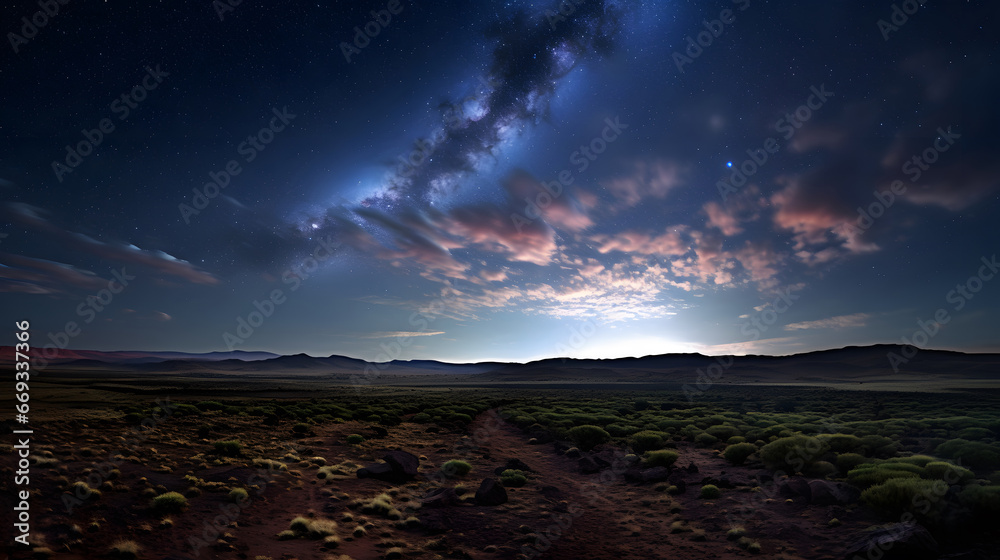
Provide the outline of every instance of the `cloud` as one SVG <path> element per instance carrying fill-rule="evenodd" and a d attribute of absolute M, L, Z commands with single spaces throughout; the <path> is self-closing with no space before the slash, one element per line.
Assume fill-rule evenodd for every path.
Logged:
<path fill-rule="evenodd" d="M 80 269 L 68 264 L 10 254 L 3 252 L 0 256 L 0 291 L 30 294 L 47 294 L 51 295 L 65 293 L 72 288 L 88 291 L 96 291 L 107 287 L 108 281 L 89 271 Z"/>
<path fill-rule="evenodd" d="M 682 255 L 690 251 L 690 245 L 682 237 L 681 232 L 687 229 L 686 226 L 673 226 L 672 230 L 656 236 L 636 231 L 627 231 L 612 235 L 594 235 L 590 239 L 598 244 L 597 250 L 603 254 L 615 251 L 645 255 L 652 255 L 665 257 Z"/>
<path fill-rule="evenodd" d="M 726 236 L 733 236 L 743 232 L 743 228 L 739 226 L 739 222 L 735 215 L 715 201 L 712 201 L 705 204 L 703 209 L 708 216 L 708 225 L 717 228 Z"/>
<path fill-rule="evenodd" d="M 837 316 L 819 320 L 794 323 L 783 326 L 785 331 L 841 328 L 865 327 L 868 319 L 872 316 L 866 313 L 854 313 L 856 314 Z"/>
<path fill-rule="evenodd" d="M 619 201 L 612 210 L 620 210 L 635 206 L 644 199 L 650 197 L 664 199 L 668 194 L 682 183 L 682 171 L 679 165 L 673 162 L 659 160 L 648 162 L 643 161 L 635 162 L 631 174 L 602 182 L 602 185 Z"/>
<path fill-rule="evenodd" d="M 445 334 L 445 331 L 437 331 L 433 332 L 425 331 L 410 332 L 404 331 L 388 331 L 386 332 L 376 332 L 367 334 L 359 337 L 359 338 L 372 339 L 395 338 L 423 337 L 428 336 L 435 336 Z"/>
<path fill-rule="evenodd" d="M 9 203 L 7 207 L 8 213 L 17 221 L 35 230 L 50 234 L 68 247 L 91 254 L 115 263 L 132 264 L 148 268 L 159 273 L 184 279 L 192 283 L 208 285 L 219 284 L 219 278 L 202 270 L 188 262 L 177 258 L 162 251 L 141 249 L 131 244 L 102 242 L 83 234 L 62 229 L 44 216 L 45 210 L 22 203 Z"/>

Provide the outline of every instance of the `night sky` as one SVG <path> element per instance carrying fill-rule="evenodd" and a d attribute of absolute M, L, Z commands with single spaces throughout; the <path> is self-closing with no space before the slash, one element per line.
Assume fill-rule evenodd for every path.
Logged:
<path fill-rule="evenodd" d="M 7 320 L 31 320 L 35 343 L 76 349 L 210 351 L 233 349 L 390 359 L 523 361 L 554 356 L 615 357 L 677 352 L 786 354 L 851 345 L 909 342 L 929 348 L 998 352 L 1000 213 L 1000 9 L 991 1 L 866 2 L 602 1 L 555 2 L 328 2 L 180 1 L 140 3 L 50 0 L 46 16 L 37 2 L 2 3 L 4 44 L 0 52 L 0 301 Z"/>

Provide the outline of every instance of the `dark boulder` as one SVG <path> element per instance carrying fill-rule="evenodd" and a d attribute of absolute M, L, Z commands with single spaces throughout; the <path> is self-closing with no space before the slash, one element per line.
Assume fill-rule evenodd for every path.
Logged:
<path fill-rule="evenodd" d="M 356 474 L 358 478 L 373 478 L 386 481 L 392 481 L 394 477 L 393 469 L 388 463 L 373 463 L 357 470 Z"/>
<path fill-rule="evenodd" d="M 434 489 L 427 493 L 421 501 L 422 505 L 427 508 L 450 507 L 459 505 L 461 500 L 454 488 L 448 487 Z"/>
<path fill-rule="evenodd" d="M 810 490 L 810 503 L 816 505 L 844 505 L 857 502 L 860 498 L 861 491 L 850 485 L 843 483 L 816 479 L 808 482 Z"/>
<path fill-rule="evenodd" d="M 385 453 L 382 458 L 387 463 L 391 466 L 394 472 L 403 480 L 412 479 L 418 475 L 419 458 L 412 454 L 401 450 L 392 450 Z"/>
<path fill-rule="evenodd" d="M 475 499 L 477 504 L 483 506 L 495 506 L 503 504 L 508 501 L 508 497 L 506 489 L 495 479 L 488 478 L 483 480 L 479 488 L 476 492 Z"/>
<path fill-rule="evenodd" d="M 850 543 L 844 556 L 845 560 L 858 557 L 865 558 L 880 558 L 880 560 L 930 560 L 937 559 L 939 555 L 939 546 L 927 529 L 913 522 L 896 523 L 867 532 Z"/>

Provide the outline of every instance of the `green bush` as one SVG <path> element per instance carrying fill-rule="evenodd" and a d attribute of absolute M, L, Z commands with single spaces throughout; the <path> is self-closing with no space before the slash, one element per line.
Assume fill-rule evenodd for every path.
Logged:
<path fill-rule="evenodd" d="M 818 438 L 801 435 L 796 435 L 788 437 L 784 437 L 767 444 L 758 450 L 758 455 L 768 469 L 785 471 L 788 475 L 804 470 L 807 466 L 820 458 L 828 449 L 827 444 Z"/>
<path fill-rule="evenodd" d="M 356 434 L 352 434 L 347 436 L 346 443 L 353 445 L 362 443 L 366 440 L 362 435 Z"/>
<path fill-rule="evenodd" d="M 713 445 L 718 442 L 718 438 L 706 432 L 698 433 L 694 438 L 695 443 L 701 446 L 708 447 Z"/>
<path fill-rule="evenodd" d="M 607 442 L 611 438 L 610 434 L 599 426 L 589 425 L 580 425 L 569 429 L 567 435 L 580 449 L 588 451 L 599 445 Z"/>
<path fill-rule="evenodd" d="M 950 484 L 964 484 L 970 482 L 975 479 L 975 474 L 966 468 L 941 461 L 928 462 L 925 467 L 924 478 L 943 480 Z"/>
<path fill-rule="evenodd" d="M 845 474 L 857 467 L 869 461 L 870 460 L 858 453 L 840 453 L 836 459 L 836 465 L 840 472 Z"/>
<path fill-rule="evenodd" d="M 888 468 L 886 464 L 864 464 L 852 470 L 847 473 L 848 482 L 853 485 L 863 489 L 873 486 L 883 484 L 889 480 L 898 479 L 919 479 L 920 475 L 916 473 L 898 469 Z"/>
<path fill-rule="evenodd" d="M 429 414 L 423 413 L 419 413 L 414 415 L 411 419 L 412 422 L 417 423 L 427 423 L 431 422 L 432 418 Z"/>
<path fill-rule="evenodd" d="M 745 443 L 737 443 L 727 446 L 722 454 L 727 461 L 734 465 L 742 465 L 751 455 L 757 451 L 757 447 L 753 444 L 743 442 Z"/>
<path fill-rule="evenodd" d="M 442 465 L 440 469 L 445 476 L 465 476 L 471 471 L 472 467 L 468 462 L 460 460 L 449 460 Z"/>
<path fill-rule="evenodd" d="M 804 473 L 809 476 L 819 478 L 826 478 L 838 473 L 838 468 L 830 462 L 824 461 L 816 461 L 806 467 Z"/>
<path fill-rule="evenodd" d="M 500 475 L 500 480 L 503 486 L 508 487 L 521 487 L 525 485 L 528 480 L 523 471 L 515 469 L 505 469 Z"/>
<path fill-rule="evenodd" d="M 716 499 L 721 496 L 721 492 L 718 487 L 714 485 L 709 484 L 701 487 L 699 497 L 702 499 Z"/>
<path fill-rule="evenodd" d="M 656 431 L 644 430 L 632 435 L 630 439 L 631 446 L 635 453 L 640 454 L 653 450 L 662 448 L 664 443 L 663 439 L 666 434 Z"/>
<path fill-rule="evenodd" d="M 292 429 L 294 433 L 299 434 L 306 434 L 310 432 L 311 428 L 310 424 L 302 423 L 296 423 Z"/>
<path fill-rule="evenodd" d="M 918 516 L 924 521 L 933 521 L 939 519 L 946 502 L 942 498 L 947 491 L 948 487 L 943 481 L 933 481 L 914 478 L 898 478 L 888 480 L 884 483 L 872 486 L 862 492 L 861 499 L 866 504 L 882 514 L 896 517 L 907 511 Z"/>
<path fill-rule="evenodd" d="M 168 492 L 155 497 L 152 502 L 152 506 L 155 511 L 159 513 L 181 513 L 187 508 L 188 504 L 187 498 L 178 492 Z"/>
<path fill-rule="evenodd" d="M 201 401 L 195 405 L 199 410 L 204 411 L 213 411 L 222 410 L 226 406 L 216 401 Z"/>
<path fill-rule="evenodd" d="M 234 488 L 229 492 L 228 497 L 231 502 L 238 504 L 243 504 L 249 500 L 249 494 L 245 489 L 241 488 Z"/>
<path fill-rule="evenodd" d="M 213 445 L 217 453 L 228 456 L 239 456 L 241 453 L 243 445 L 239 440 L 227 440 L 225 441 L 216 441 Z"/>
<path fill-rule="evenodd" d="M 865 449 L 861 439 L 854 435 L 844 434 L 821 434 L 816 437 L 828 445 L 830 451 L 840 454 L 849 453 L 859 453 Z"/>
<path fill-rule="evenodd" d="M 677 460 L 679 456 L 677 452 L 669 450 L 657 450 L 648 452 L 645 456 L 644 465 L 648 467 L 655 467 L 659 466 L 668 467 L 672 466 Z"/>
<path fill-rule="evenodd" d="M 974 442 L 962 439 L 953 439 L 941 444 L 936 448 L 935 453 L 940 456 L 955 460 L 959 460 L 964 464 L 974 468 L 995 468 L 1000 462 L 1000 450 L 995 446 L 979 442 Z"/>
<path fill-rule="evenodd" d="M 996 519 L 1000 514 L 1000 486 L 991 486 L 969 485 L 964 488 L 960 493 L 958 497 L 960 502 L 971 509 L 978 515 L 988 518 Z"/>

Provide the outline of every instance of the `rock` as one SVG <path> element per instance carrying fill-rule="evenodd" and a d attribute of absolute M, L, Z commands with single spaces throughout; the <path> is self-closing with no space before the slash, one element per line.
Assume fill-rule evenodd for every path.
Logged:
<path fill-rule="evenodd" d="M 565 456 L 569 458 L 581 458 L 581 451 L 575 447 L 568 448 L 565 453 Z"/>
<path fill-rule="evenodd" d="M 849 544 L 844 556 L 845 560 L 857 557 L 868 558 L 880 558 L 880 560 L 932 560 L 939 557 L 939 545 L 925 528 L 914 522 L 896 523 L 867 532 Z"/>
<path fill-rule="evenodd" d="M 515 459 L 509 459 L 504 466 L 498 467 L 494 470 L 494 474 L 499 475 L 504 471 L 510 469 L 519 470 L 529 472 L 533 472 L 532 468 L 519 459 L 513 458 Z"/>
<path fill-rule="evenodd" d="M 778 483 L 778 489 L 781 495 L 788 497 L 803 496 L 808 502 L 811 498 L 811 489 L 808 481 L 800 477 L 790 477 Z"/>
<path fill-rule="evenodd" d="M 422 505 L 429 508 L 442 507 L 450 507 L 458 505 L 462 502 L 454 489 L 449 487 L 435 489 L 427 493 L 421 501 Z"/>
<path fill-rule="evenodd" d="M 374 435 L 371 437 L 376 438 L 382 438 L 387 437 L 389 433 L 387 429 L 379 426 L 369 426 L 368 429 L 372 431 Z"/>
<path fill-rule="evenodd" d="M 591 456 L 583 456 L 578 461 L 578 467 L 583 474 L 594 474 L 600 472 L 602 468 Z"/>
<path fill-rule="evenodd" d="M 539 491 L 547 500 L 558 501 L 563 499 L 563 495 L 562 491 L 558 488 L 554 486 L 544 486 L 539 489 Z"/>
<path fill-rule="evenodd" d="M 686 482 L 683 480 L 679 480 L 672 483 L 677 489 L 677 494 L 682 494 L 686 492 L 687 486 Z"/>
<path fill-rule="evenodd" d="M 390 481 L 394 478 L 392 467 L 386 463 L 373 463 L 357 470 L 356 475 L 359 479 L 370 478 L 374 478 L 380 480 Z"/>
<path fill-rule="evenodd" d="M 483 506 L 494 506 L 503 504 L 508 501 L 508 497 L 506 489 L 495 479 L 488 478 L 483 480 L 479 488 L 476 492 L 475 499 L 477 504 Z"/>
<path fill-rule="evenodd" d="M 717 478 L 715 477 L 706 477 L 701 480 L 701 485 L 705 485 L 709 484 L 714 485 L 722 489 L 734 489 L 736 486 L 732 482 L 729 477 L 725 476 L 721 476 Z"/>
<path fill-rule="evenodd" d="M 752 477 L 761 485 L 770 482 L 774 479 L 773 473 L 768 470 L 761 470 Z"/>
<path fill-rule="evenodd" d="M 810 504 L 821 505 L 844 505 L 857 502 L 860 498 L 860 490 L 847 484 L 816 479 L 808 482 L 810 490 Z"/>
<path fill-rule="evenodd" d="M 419 458 L 412 454 L 401 450 L 392 450 L 385 453 L 382 458 L 387 463 L 391 466 L 395 474 L 402 480 L 408 480 L 416 477 L 418 473 Z"/>
<path fill-rule="evenodd" d="M 667 480 L 670 474 L 669 470 L 666 467 L 660 466 L 642 470 L 639 474 L 641 481 L 645 483 L 657 482 Z"/>
<path fill-rule="evenodd" d="M 698 473 L 699 471 L 698 467 L 692 462 L 691 462 L 686 469 L 688 473 Z"/>

